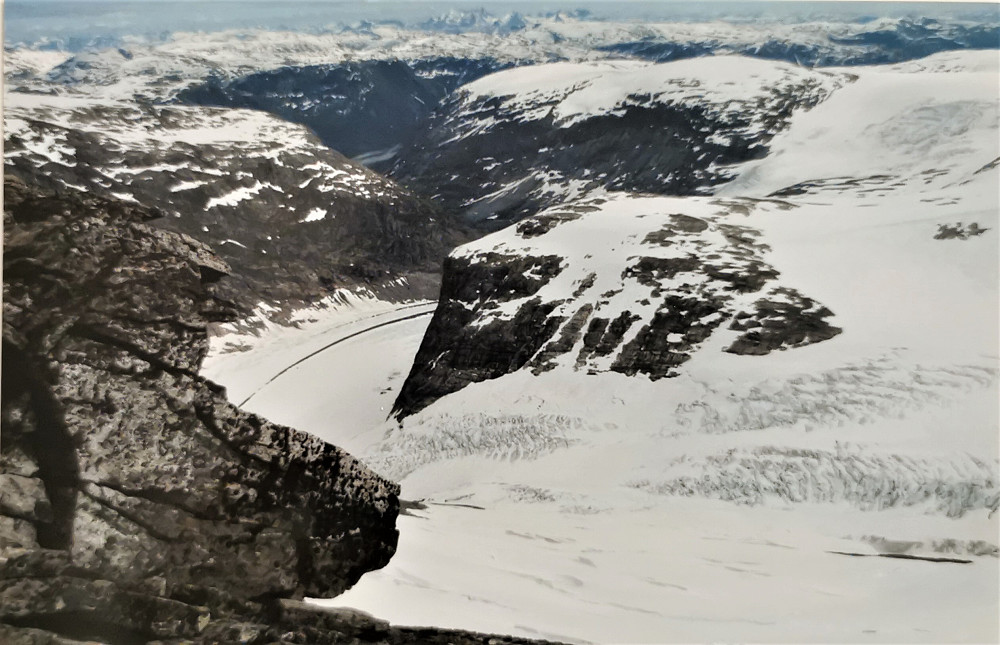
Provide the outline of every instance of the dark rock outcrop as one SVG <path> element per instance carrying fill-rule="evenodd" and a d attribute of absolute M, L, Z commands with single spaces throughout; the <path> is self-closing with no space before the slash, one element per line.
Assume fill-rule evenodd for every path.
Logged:
<path fill-rule="evenodd" d="M 153 643 L 160 645 L 188 645 L 192 643 L 258 645 L 334 645 L 366 643 L 376 645 L 543 645 L 548 642 L 501 635 L 428 627 L 405 627 L 391 625 L 364 612 L 348 609 L 326 609 L 291 600 L 280 600 L 264 608 L 258 605 L 245 605 L 237 608 L 240 613 L 217 618 L 204 606 L 165 602 L 154 596 L 126 595 L 107 585 L 80 586 L 78 590 L 117 600 L 115 604 L 98 601 L 90 604 L 104 611 L 107 620 L 94 620 L 85 615 L 64 613 L 65 618 L 56 621 L 38 620 L 12 620 L 7 623 L 0 622 L 0 641 L 7 645 L 95 645 L 95 640 L 111 645 Z M 72 593 L 69 586 L 52 596 L 59 602 Z M 157 623 L 153 629 L 145 628 L 152 622 Z"/>
<path fill-rule="evenodd" d="M 205 246 L 191 239 L 149 226 L 150 213 L 142 208 L 100 200 L 45 197 L 16 182 L 7 182 L 5 191 L 3 445 L 4 473 L 23 484 L 8 517 L 22 521 L 17 538 L 5 537 L 10 546 L 67 550 L 74 567 L 127 584 L 170 573 L 167 595 L 191 586 L 232 587 L 245 598 L 336 594 L 351 586 L 363 572 L 385 565 L 395 547 L 396 486 L 376 476 L 349 455 L 313 437 L 268 422 L 227 404 L 223 389 L 196 374 L 206 349 L 206 325 L 231 318 L 232 308 L 212 295 L 209 285 L 228 270 Z"/>
<path fill-rule="evenodd" d="M 793 289 L 778 287 L 754 304 L 754 313 L 740 312 L 735 315 L 728 329 L 745 332 L 724 351 L 744 355 L 766 355 L 772 351 L 802 346 L 830 339 L 842 332 L 841 328 L 831 325 L 826 319 L 833 316 L 833 312 Z"/>
<path fill-rule="evenodd" d="M 503 103 L 491 97 L 466 105 L 459 94 L 447 100 L 422 137 L 401 152 L 390 174 L 401 183 L 435 197 L 450 210 L 461 212 L 469 223 L 493 231 L 519 221 L 565 199 L 562 190 L 548 190 L 550 183 L 563 184 L 569 180 L 585 182 L 584 191 L 600 187 L 616 190 L 668 194 L 694 194 L 728 178 L 709 169 L 755 158 L 766 152 L 753 139 L 737 137 L 723 143 L 708 142 L 708 133 L 737 128 L 734 124 L 721 124 L 702 108 L 678 108 L 670 106 L 628 106 L 621 114 L 597 116 L 570 127 L 558 127 L 552 117 L 536 121 L 521 121 L 503 114 Z M 469 137 L 459 137 L 455 124 L 469 125 L 479 121 L 497 120 L 490 129 Z"/>
<path fill-rule="evenodd" d="M 439 303 L 417 355 L 412 369 L 394 405 L 393 414 L 404 415 L 417 411 L 432 401 L 463 388 L 470 383 L 496 378 L 523 367 L 558 329 L 563 319 L 549 316 L 559 303 L 530 299 L 519 306 L 515 315 L 478 327 L 471 324 L 477 319 L 480 308 L 495 309 L 503 303 L 531 297 L 560 271 L 560 257 L 507 256 L 491 252 L 476 258 L 452 256 L 446 260 Z"/>
<path fill-rule="evenodd" d="M 273 113 L 289 121 L 308 126 L 329 146 L 350 157 L 369 156 L 373 160 L 365 162 L 376 168 L 393 157 L 393 149 L 410 143 L 438 103 L 457 87 L 489 73 L 510 66 L 491 59 L 469 59 L 450 57 L 440 57 L 412 61 L 390 60 L 351 61 L 339 64 L 282 68 L 257 72 L 236 78 L 209 77 L 204 83 L 188 87 L 177 94 L 176 101 L 185 104 L 258 109 Z"/>
<path fill-rule="evenodd" d="M 536 375 L 557 369 L 597 373 L 612 372 L 654 380 L 678 376 L 680 369 L 714 333 L 732 336 L 724 351 L 732 354 L 759 355 L 827 340 L 842 332 L 827 321 L 834 313 L 791 288 L 778 286 L 779 272 L 765 260 L 769 249 L 758 230 L 733 222 L 735 214 L 746 215 L 747 203 L 691 199 L 687 206 L 700 217 L 664 210 L 685 202 L 621 196 L 570 202 L 525 219 L 512 228 L 456 250 L 446 261 L 440 302 L 392 410 L 399 420 L 474 382 L 489 380 L 526 368 Z"/>
<path fill-rule="evenodd" d="M 938 225 L 938 232 L 934 235 L 934 239 L 942 240 L 955 239 L 966 240 L 983 234 L 990 229 L 981 227 L 978 223 L 974 222 L 968 225 L 964 225 L 960 222 L 953 225 L 945 224 Z"/>
<path fill-rule="evenodd" d="M 379 642 L 485 642 L 487 637 L 395 628 L 357 612 L 320 610 L 293 601 L 308 596 L 332 596 L 352 586 L 363 573 L 384 566 L 396 548 L 397 487 L 333 445 L 242 411 L 227 403 L 223 388 L 199 376 L 209 323 L 231 319 L 234 309 L 213 293 L 213 283 L 229 270 L 207 247 L 188 237 L 149 225 L 155 214 L 138 206 L 91 197 L 43 194 L 10 177 L 5 183 L 2 432 L 0 484 L 0 641 L 7 643 L 283 642 L 292 643 Z"/>
<path fill-rule="evenodd" d="M 474 94 L 472 90 L 460 88 L 444 100 L 420 136 L 401 151 L 389 174 L 401 183 L 436 199 L 448 210 L 461 213 L 469 224 L 492 232 L 565 201 L 570 196 L 601 188 L 619 191 L 677 195 L 703 194 L 732 177 L 726 166 L 764 156 L 770 137 L 784 128 L 793 111 L 810 108 L 826 98 L 831 75 L 818 74 L 792 77 L 777 85 L 759 88 L 759 95 L 742 110 L 729 110 L 709 99 L 697 101 L 670 100 L 657 93 L 622 94 L 613 110 L 568 121 L 557 112 L 561 102 L 579 89 L 548 88 L 541 82 L 525 80 L 525 95 L 499 96 Z M 701 78 L 677 80 L 677 85 L 701 86 Z M 579 88 L 587 88 L 590 81 L 582 80 Z"/>

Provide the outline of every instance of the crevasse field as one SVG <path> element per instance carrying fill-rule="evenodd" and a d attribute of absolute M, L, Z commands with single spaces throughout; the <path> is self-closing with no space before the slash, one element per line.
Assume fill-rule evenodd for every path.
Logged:
<path fill-rule="evenodd" d="M 562 210 L 585 205 L 586 213 L 538 238 L 523 239 L 507 228 L 454 251 L 469 258 L 494 249 L 560 254 L 566 268 L 538 295 L 580 306 L 577 288 L 591 273 L 615 283 L 624 260 L 637 254 L 645 235 L 676 214 L 700 219 L 708 228 L 694 243 L 699 253 L 731 253 L 717 227 L 730 223 L 755 230 L 757 251 L 781 274 L 781 285 L 800 290 L 832 310 L 841 334 L 824 342 L 760 357 L 723 353 L 738 334 L 723 328 L 706 340 L 677 377 L 653 381 L 600 368 L 577 370 L 567 353 L 540 375 L 525 369 L 451 393 L 401 422 L 387 417 L 435 309 L 433 301 L 395 305 L 347 292 L 299 315 L 300 328 L 269 326 L 260 337 L 229 334 L 217 338 L 203 374 L 227 386 L 231 400 L 270 419 L 310 432 L 347 449 L 402 485 L 402 497 L 415 503 L 399 521 L 399 550 L 385 569 L 365 575 L 350 592 L 322 603 L 363 609 L 395 623 L 451 626 L 584 643 L 693 641 L 988 642 L 998 639 L 998 346 L 997 221 L 1000 73 L 996 51 L 946 53 L 895 65 L 825 69 L 833 84 L 831 96 L 810 110 L 797 111 L 765 157 L 732 168 L 735 179 L 703 197 L 661 197 L 605 191 L 568 191 Z M 734 107 L 761 75 L 789 73 L 781 64 L 732 56 L 667 63 L 632 73 L 608 63 L 561 64 L 511 70 L 479 79 L 467 91 L 529 105 L 540 96 L 561 96 L 555 109 L 566 122 L 615 107 L 615 99 L 650 81 Z M 649 287 L 625 281 L 616 295 L 592 303 L 610 316 L 643 300 Z M 488 315 L 510 315 L 502 306 Z"/>

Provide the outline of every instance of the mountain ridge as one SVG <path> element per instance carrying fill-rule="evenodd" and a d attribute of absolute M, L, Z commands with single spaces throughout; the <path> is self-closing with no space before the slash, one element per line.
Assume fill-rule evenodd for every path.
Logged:
<path fill-rule="evenodd" d="M 5 109 L 6 171 L 39 186 L 66 191 L 81 191 L 156 207 L 163 216 L 160 225 L 211 244 L 235 269 L 219 288 L 247 314 L 264 305 L 276 320 L 291 308 L 309 305 L 343 288 L 362 288 L 397 299 L 427 297 L 435 293 L 438 262 L 465 235 L 444 210 L 330 149 L 304 128 L 257 111 L 175 106 L 136 106 L 123 102 L 94 103 L 78 98 L 10 95 Z"/>

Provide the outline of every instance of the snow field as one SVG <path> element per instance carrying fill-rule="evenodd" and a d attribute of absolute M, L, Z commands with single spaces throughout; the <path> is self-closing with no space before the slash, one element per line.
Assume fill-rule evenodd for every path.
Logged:
<path fill-rule="evenodd" d="M 998 410 L 997 193 L 996 76 L 990 53 L 967 52 L 895 67 L 851 69 L 859 77 L 810 111 L 798 113 L 772 142 L 770 156 L 734 169 L 738 178 L 712 198 L 681 199 L 601 194 L 559 207 L 589 206 L 543 235 L 524 240 L 510 228 L 456 251 L 561 256 L 564 270 L 538 293 L 573 311 L 582 278 L 596 273 L 594 291 L 620 289 L 603 307 L 641 312 L 646 291 L 623 289 L 622 271 L 637 254 L 687 252 L 683 245 L 656 248 L 642 242 L 677 213 L 707 222 L 705 253 L 725 250 L 712 227 L 734 225 L 758 231 L 763 259 L 780 273 L 778 280 L 830 308 L 843 334 L 816 344 L 754 357 L 722 352 L 736 333 L 722 326 L 698 347 L 676 376 L 655 381 L 608 372 L 588 374 L 564 363 L 538 376 L 525 369 L 451 393 L 399 424 L 346 412 L 334 395 L 346 380 L 375 379 L 352 393 L 351 406 L 384 406 L 383 390 L 408 370 L 422 328 L 414 323 L 370 339 L 382 371 L 356 368 L 358 357 L 375 355 L 345 342 L 304 363 L 296 382 L 329 384 L 327 403 L 298 413 L 319 391 L 300 386 L 280 389 L 265 414 L 300 421 L 402 483 L 402 498 L 423 502 L 400 519 L 400 550 L 385 569 L 367 575 L 347 594 L 324 603 L 361 608 L 398 623 L 443 625 L 583 642 L 802 641 L 869 642 L 990 642 L 998 635 Z M 990 229 L 967 239 L 936 239 L 941 226 L 960 222 Z M 969 562 L 934 562 L 877 557 L 878 553 L 953 558 Z M 220 361 L 215 375 L 224 382 L 234 371 Z M 333 428 L 337 417 L 357 424 Z"/>
<path fill-rule="evenodd" d="M 504 110 L 518 114 L 520 120 L 535 120 L 551 114 L 559 127 L 567 127 L 592 117 L 605 115 L 640 101 L 636 97 L 649 97 L 648 102 L 716 108 L 722 118 L 733 119 L 752 110 L 768 111 L 760 100 L 776 99 L 778 94 L 809 85 L 812 92 L 827 93 L 849 81 L 848 74 L 815 71 L 789 64 L 737 56 L 709 56 L 658 64 L 628 60 L 593 62 L 563 62 L 512 69 L 490 75 L 464 86 L 462 90 L 471 100 L 492 97 L 505 99 Z"/>

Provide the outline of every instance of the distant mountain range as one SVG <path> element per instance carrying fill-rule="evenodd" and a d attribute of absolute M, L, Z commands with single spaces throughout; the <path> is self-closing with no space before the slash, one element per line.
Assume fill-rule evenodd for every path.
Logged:
<path fill-rule="evenodd" d="M 176 216 L 169 224 L 214 246 L 238 270 L 233 296 L 251 308 L 257 303 L 310 302 L 338 286 L 366 284 L 383 293 L 400 278 L 415 277 L 413 294 L 433 294 L 435 283 L 415 275 L 432 275 L 450 245 L 470 238 L 464 226 L 490 231 L 596 188 L 696 195 L 731 177 L 728 165 L 760 156 L 796 106 L 809 108 L 850 77 L 850 70 L 808 71 L 807 67 L 910 60 L 937 51 L 998 46 L 998 24 L 929 19 L 885 18 L 864 22 L 700 22 L 670 23 L 592 20 L 585 12 L 494 16 L 484 11 L 452 12 L 409 27 L 401 23 L 362 21 L 331 32 L 303 33 L 264 31 L 173 34 L 160 42 L 98 43 L 79 52 L 60 51 L 57 44 L 8 48 L 5 73 L 10 92 L 7 169 L 41 185 L 65 186 L 144 202 Z M 759 69 L 782 70 L 778 78 L 763 78 L 736 110 L 725 94 L 702 96 L 697 75 L 662 72 L 655 62 L 691 59 L 686 68 L 716 65 L 718 54 L 741 54 L 788 63 Z M 549 96 L 541 83 L 527 103 L 513 103 L 502 84 L 517 75 L 483 77 L 502 70 L 563 61 L 559 74 L 591 70 Z M 571 119 L 552 113 L 603 90 L 611 94 L 599 118 Z M 79 162 L 69 166 L 37 146 L 51 141 Z M 352 164 L 329 147 L 393 178 L 397 185 Z M 156 143 L 162 127 L 181 145 Z M 603 66 L 573 68 L 574 63 L 600 60 Z M 274 114 L 274 120 L 254 112 L 214 108 L 242 108 Z M 201 133 L 222 128 L 227 134 L 205 138 Z M 250 212 L 260 225 L 246 226 Z"/>

